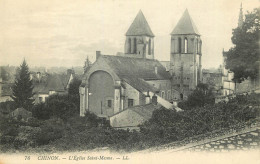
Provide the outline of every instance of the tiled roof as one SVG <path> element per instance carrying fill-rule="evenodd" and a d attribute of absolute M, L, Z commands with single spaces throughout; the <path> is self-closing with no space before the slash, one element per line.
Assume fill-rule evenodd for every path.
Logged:
<path fill-rule="evenodd" d="M 11 90 L 12 85 L 15 85 L 12 83 L 2 83 L 2 91 L 1 96 L 11 96 L 12 94 L 12 88 Z"/>
<path fill-rule="evenodd" d="M 189 14 L 188 10 L 186 9 L 184 13 L 179 21 L 175 27 L 171 34 L 173 35 L 178 34 L 195 34 L 200 35 L 196 26 Z"/>
<path fill-rule="evenodd" d="M 127 79 L 138 78 L 146 80 L 161 80 L 170 79 L 170 73 L 166 71 L 166 70 L 161 63 L 157 60 L 152 59 L 136 58 L 118 56 L 104 55 L 101 56 L 106 62 L 114 71 L 121 79 Z M 157 66 L 157 73 L 156 75 L 155 69 Z"/>
<path fill-rule="evenodd" d="M 69 80 L 69 76 L 68 75 L 52 74 L 50 75 L 48 75 L 46 81 L 44 81 L 40 83 L 35 83 L 34 86 L 33 92 L 36 93 L 44 93 L 48 94 L 50 92 L 48 91 L 64 92 L 68 81 Z"/>
<path fill-rule="evenodd" d="M 154 92 L 158 91 L 158 89 L 154 87 L 142 79 L 138 78 L 134 78 L 134 77 L 132 78 L 124 78 L 123 80 L 130 85 L 136 89 L 141 92 L 145 92 L 150 91 Z"/>
<path fill-rule="evenodd" d="M 153 113 L 154 110 L 155 112 L 155 110 L 160 108 L 161 106 L 150 103 L 150 104 L 143 105 L 137 106 L 135 106 L 131 108 L 128 109 L 131 110 L 137 113 L 141 116 L 147 120 L 151 118 Z"/>
<path fill-rule="evenodd" d="M 145 18 L 141 10 L 140 10 L 133 22 L 129 28 L 126 34 L 126 36 L 135 36 L 144 35 L 154 37 L 154 36 L 153 32 L 152 32 L 150 27 Z"/>
<path fill-rule="evenodd" d="M 152 103 L 149 104 L 141 105 L 130 107 L 113 115 L 113 116 L 110 117 L 112 117 L 120 113 L 125 112 L 127 110 L 131 110 L 135 112 L 139 115 L 143 117 L 146 120 L 150 119 L 152 117 L 153 111 L 156 111 L 154 110 L 158 109 L 162 107 L 160 105 L 156 105 Z"/>

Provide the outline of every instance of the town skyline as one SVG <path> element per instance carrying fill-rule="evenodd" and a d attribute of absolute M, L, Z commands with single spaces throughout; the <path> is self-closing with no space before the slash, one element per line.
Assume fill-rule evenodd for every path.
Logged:
<path fill-rule="evenodd" d="M 205 2 L 201 0 L 196 2 L 190 1 L 181 2 L 179 1 L 165 1 L 165 3 L 158 3 L 161 1 L 153 1 L 148 3 L 148 1 L 107 1 L 103 2 L 99 1 L 77 1 L 77 3 L 71 3 L 74 1 L 54 1 L 36 2 L 26 1 L 22 2 L 12 1 L 2 1 L 1 13 L 2 21 L 0 25 L 1 32 L 0 53 L 1 60 L 0 65 L 12 65 L 16 66 L 20 65 L 24 57 L 30 67 L 40 66 L 51 67 L 72 67 L 83 66 L 87 55 L 93 63 L 95 60 L 95 52 L 100 50 L 103 54 L 114 55 L 118 52 L 124 52 L 125 34 L 139 10 L 142 10 L 151 28 L 155 35 L 155 59 L 162 61 L 169 61 L 170 57 L 170 34 L 173 29 L 185 10 L 187 8 L 201 35 L 202 41 L 202 67 L 207 68 L 218 67 L 222 62 L 222 52 L 223 48 L 227 50 L 232 47 L 231 37 L 233 29 L 237 27 L 240 5 L 241 2 L 243 3 L 243 10 L 244 14 L 256 7 L 257 0 L 253 1 L 244 0 L 242 1 L 231 1 L 222 0 Z M 16 10 L 9 9 L 15 6 Z"/>

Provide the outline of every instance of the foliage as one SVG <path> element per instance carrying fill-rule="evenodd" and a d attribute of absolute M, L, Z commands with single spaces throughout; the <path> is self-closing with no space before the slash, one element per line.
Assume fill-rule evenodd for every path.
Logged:
<path fill-rule="evenodd" d="M 75 77 L 72 81 L 69 86 L 68 93 L 70 95 L 75 96 L 79 96 L 79 87 L 81 83 L 81 79 L 80 81 L 79 79 Z"/>
<path fill-rule="evenodd" d="M 33 106 L 32 111 L 32 115 L 33 117 L 41 120 L 45 120 L 49 119 L 52 114 L 50 109 L 48 107 L 47 109 L 45 103 L 39 103 L 41 104 L 37 104 Z"/>
<path fill-rule="evenodd" d="M 16 104 L 15 106 L 15 102 L 11 101 L 7 101 L 5 102 L 0 102 L 0 110 L 3 115 L 8 114 L 12 111 L 15 110 Z"/>
<path fill-rule="evenodd" d="M 32 100 L 33 95 L 32 90 L 33 92 L 33 86 L 32 82 L 30 78 L 30 74 L 28 66 L 26 63 L 26 61 L 24 60 L 20 67 L 20 69 L 14 85 L 12 88 L 13 94 L 12 98 L 16 104 L 17 107 L 23 107 L 30 110 L 33 104 L 33 98 Z"/>
<path fill-rule="evenodd" d="M 153 141 L 155 145 L 181 140 L 185 138 L 203 134 L 225 128 L 229 128 L 235 125 L 246 122 L 250 120 L 260 116 L 259 100 L 260 96 L 258 95 L 251 95 L 249 96 L 241 96 L 232 100 L 228 103 L 222 103 L 211 105 L 207 105 L 203 107 L 196 108 L 192 110 L 188 110 L 181 112 L 177 112 L 169 110 L 163 109 L 163 108 L 154 112 L 152 118 L 143 125 L 141 127 L 141 133 L 143 133 L 147 136 L 149 136 L 149 140 Z M 258 103 L 258 105 L 255 104 Z"/>
<path fill-rule="evenodd" d="M 40 132 L 36 134 L 36 141 L 37 145 L 44 145 L 56 140 L 62 138 L 64 131 L 64 124 L 62 120 L 58 119 L 48 119 L 50 120 L 45 120 L 41 126 L 40 127 L 41 131 Z"/>
<path fill-rule="evenodd" d="M 195 90 L 188 96 L 188 100 L 183 102 L 181 102 L 177 105 L 181 108 L 185 110 L 188 110 L 197 107 L 202 107 L 207 104 L 214 104 L 214 96 L 211 88 L 206 84 L 201 83 L 199 84 L 198 84 Z"/>
<path fill-rule="evenodd" d="M 27 123 L 21 122 L 8 118 L 0 118 L 0 133 L 2 134 L 0 142 L 4 150 L 11 149 L 22 149 L 26 150 L 29 148 L 48 151 L 80 151 L 93 149 L 108 148 L 117 151 L 133 151 L 140 150 L 176 141 L 180 141 L 184 139 L 228 128 L 229 129 L 241 124 L 243 125 L 247 122 L 260 116 L 260 94 L 252 94 L 250 95 L 240 95 L 232 99 L 227 103 L 222 103 L 195 108 L 192 110 L 187 110 L 179 112 L 162 108 L 153 112 L 152 118 L 140 126 L 140 132 L 124 130 L 118 130 L 111 128 L 108 124 L 104 124 L 103 120 L 97 117 L 95 114 L 87 112 L 85 117 L 74 116 L 72 115 L 65 120 L 61 119 L 57 116 L 52 115 L 50 119 L 40 121 L 35 119 L 31 120 Z M 54 96 L 52 102 L 65 99 L 67 97 L 58 96 Z"/>
<path fill-rule="evenodd" d="M 84 73 L 86 73 L 89 69 L 92 64 L 88 57 L 88 55 L 85 61 L 83 69 L 84 67 Z"/>
<path fill-rule="evenodd" d="M 33 113 L 32 111 L 33 116 L 39 119 L 44 120 L 51 118 L 51 117 L 60 118 L 66 121 L 68 119 L 73 116 L 78 114 L 79 112 L 79 106 L 78 101 L 79 103 L 79 97 L 76 97 L 76 99 L 73 95 L 69 95 L 65 94 L 66 95 L 52 95 L 49 97 L 48 98 L 45 103 L 35 105 L 33 108 Z"/>
<path fill-rule="evenodd" d="M 234 74 L 234 81 L 239 83 L 245 79 L 249 77 L 252 79 L 256 79 L 257 76 L 259 72 L 259 61 L 260 57 L 259 40 L 259 28 L 260 30 L 259 18 L 260 8 L 256 8 L 251 12 L 246 14 L 245 16 L 245 20 L 243 23 L 242 27 L 238 27 L 234 29 L 233 28 L 233 32 L 232 41 L 235 46 L 228 51 L 227 53 L 227 57 L 226 68 L 231 70 Z"/>

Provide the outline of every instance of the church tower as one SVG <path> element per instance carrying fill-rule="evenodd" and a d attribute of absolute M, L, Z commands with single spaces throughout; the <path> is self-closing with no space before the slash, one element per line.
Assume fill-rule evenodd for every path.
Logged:
<path fill-rule="evenodd" d="M 242 2 L 240 6 L 239 18 L 238 23 L 238 27 L 241 28 L 243 24 L 243 13 Z"/>
<path fill-rule="evenodd" d="M 187 8 L 177 24 L 173 30 L 171 34 L 171 43 L 170 70 L 172 77 L 172 84 L 174 88 L 178 88 L 183 95 L 185 91 L 190 91 L 196 88 L 197 84 L 202 80 L 202 67 L 201 62 L 202 50 L 201 52 L 202 42 L 198 30 L 190 16 Z"/>
<path fill-rule="evenodd" d="M 140 10 L 133 22 L 129 28 L 126 34 L 125 48 L 125 52 L 124 56 L 130 57 L 145 58 L 150 59 L 154 59 L 154 35 L 150 28 L 150 27 L 145 18 L 141 10 Z"/>

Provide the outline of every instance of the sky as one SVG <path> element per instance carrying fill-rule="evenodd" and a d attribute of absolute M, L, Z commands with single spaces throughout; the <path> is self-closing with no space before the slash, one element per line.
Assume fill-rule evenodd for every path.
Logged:
<path fill-rule="evenodd" d="M 124 52 L 125 34 L 136 16 L 139 10 L 142 10 L 155 36 L 154 42 L 155 50 L 155 59 L 163 61 L 170 61 L 170 34 L 185 10 L 187 8 L 201 35 L 202 43 L 202 67 L 207 68 L 218 67 L 222 62 L 222 54 L 223 48 L 226 50 L 233 46 L 231 41 L 232 29 L 237 27 L 240 5 L 242 1 L 244 14 L 259 6 L 259 0 L 163 0 L 46 0 L 42 1 L 30 0 L 0 0 L 0 65 L 20 65 L 24 58 L 25 58 L 29 66 L 44 66 L 48 67 L 57 66 L 64 66 L 68 67 L 83 66 L 87 55 L 93 63 L 95 60 L 95 54 L 97 50 L 106 55 L 114 55 L 118 52 Z"/>

